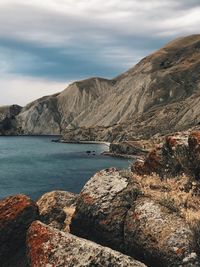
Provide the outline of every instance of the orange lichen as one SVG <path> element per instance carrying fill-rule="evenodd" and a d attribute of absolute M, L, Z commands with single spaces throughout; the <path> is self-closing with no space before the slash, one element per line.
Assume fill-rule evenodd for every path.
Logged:
<path fill-rule="evenodd" d="M 90 194 L 82 193 L 81 196 L 82 200 L 87 204 L 93 204 L 94 202 L 94 198 L 89 195 Z"/>
<path fill-rule="evenodd" d="M 184 248 L 176 248 L 178 249 L 174 252 L 178 255 L 182 255 L 184 252 L 185 251 Z"/>
<path fill-rule="evenodd" d="M 28 232 L 27 241 L 28 247 L 32 249 L 29 249 L 29 257 L 31 260 L 31 265 L 32 267 L 36 267 L 43 266 L 39 263 L 48 263 L 49 259 L 48 252 L 52 250 L 52 246 L 49 242 L 47 249 L 46 247 L 46 254 L 42 247 L 46 242 L 46 246 L 49 240 L 51 236 L 51 235 L 47 229 L 43 227 L 36 221 L 34 222 L 33 222 Z"/>
<path fill-rule="evenodd" d="M 99 221 L 99 224 L 102 225 L 107 225 L 108 224 L 108 220 L 104 220 L 106 219 Z"/>
<path fill-rule="evenodd" d="M 193 131 L 195 132 L 191 132 L 189 136 L 188 141 L 189 146 L 191 149 L 195 149 L 199 144 L 200 146 L 200 131 Z"/>
<path fill-rule="evenodd" d="M 139 213 L 135 212 L 134 212 L 132 216 L 132 217 L 134 220 L 138 220 L 140 215 Z"/>
<path fill-rule="evenodd" d="M 0 218 L 1 226 L 5 225 L 11 221 L 13 221 L 17 217 L 27 208 L 31 206 L 33 206 L 33 202 L 27 197 L 23 195 L 15 195 L 17 196 L 12 196 L 5 199 L 0 202 Z"/>
<path fill-rule="evenodd" d="M 177 140 L 176 137 L 172 136 L 168 136 L 167 138 L 166 136 L 166 145 L 170 148 L 176 147 L 174 146 L 177 144 Z"/>
<path fill-rule="evenodd" d="M 150 174 L 154 172 L 157 172 L 161 166 L 160 159 L 159 155 L 157 154 L 157 150 L 154 149 L 149 153 L 144 162 L 136 161 L 132 167 L 131 170 L 136 173 L 140 175 L 146 174 Z"/>
<path fill-rule="evenodd" d="M 150 152 L 146 159 L 144 164 L 144 168 L 146 171 L 146 173 L 150 173 L 155 172 L 159 169 L 160 165 L 160 158 L 157 154 L 157 152 L 158 151 L 154 150 Z"/>

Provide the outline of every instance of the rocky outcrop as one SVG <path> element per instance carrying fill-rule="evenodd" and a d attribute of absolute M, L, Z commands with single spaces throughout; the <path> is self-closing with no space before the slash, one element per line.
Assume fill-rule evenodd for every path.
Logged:
<path fill-rule="evenodd" d="M 17 195 L 15 196 L 6 198 L 0 201 L 0 266 L 5 267 L 13 266 L 18 267 L 22 267 L 26 266 L 25 246 L 26 232 L 31 223 L 38 218 L 38 209 L 35 203 L 27 197 L 23 195 Z"/>
<path fill-rule="evenodd" d="M 21 107 L 17 105 L 13 105 L 11 106 L 4 106 L 0 107 L 0 135 L 4 135 L 8 134 L 12 135 L 13 134 L 17 134 L 18 132 L 16 124 L 16 117 L 20 112 L 22 108 L 23 107 Z"/>
<path fill-rule="evenodd" d="M 22 132 L 26 134 L 59 134 L 69 125 L 69 129 L 80 126 L 79 123 L 75 123 L 74 119 L 79 117 L 79 121 L 87 121 L 84 114 L 84 110 L 87 113 L 91 113 L 91 106 L 96 107 L 98 103 L 101 96 L 109 92 L 109 88 L 111 88 L 113 82 L 105 79 L 97 78 L 93 78 L 79 82 L 75 82 L 67 87 L 63 92 L 50 96 L 44 97 L 33 102 L 24 107 L 22 111 L 18 117 L 18 125 L 22 128 Z M 88 126 L 89 124 L 85 125 L 83 122 L 82 126 Z"/>
<path fill-rule="evenodd" d="M 121 75 L 111 80 L 99 78 L 94 78 L 72 83 L 62 92 L 51 96 L 47 96 L 37 100 L 25 106 L 17 117 L 17 122 L 18 132 L 25 134 L 63 134 L 66 141 L 87 141 L 102 140 L 110 142 L 130 141 L 139 138 L 147 139 L 153 135 L 160 133 L 166 134 L 175 131 L 183 130 L 200 123 L 200 111 L 198 107 L 199 102 L 200 68 L 200 35 L 193 35 L 186 37 L 177 39 L 154 53 L 146 57 L 135 66 Z"/>
<path fill-rule="evenodd" d="M 31 267 L 52 267 L 50 266 L 63 267 L 65 266 L 70 267 L 94 266 L 101 267 L 107 267 L 111 266 L 122 267 L 145 267 L 145 265 L 129 257 L 105 247 L 96 244 L 90 241 L 79 238 L 72 235 L 61 232 L 43 224 L 37 221 L 31 225 L 31 226 L 28 232 L 27 239 L 27 245 L 28 249 L 29 261 Z"/>
<path fill-rule="evenodd" d="M 125 155 L 134 156 L 144 156 L 148 153 L 148 149 L 150 145 L 151 144 L 147 144 L 147 142 L 140 140 L 142 141 L 127 141 L 116 143 L 111 143 L 109 149 L 109 153 L 114 156 L 121 156 Z"/>
<path fill-rule="evenodd" d="M 199 180 L 200 178 L 200 131 L 193 131 L 187 134 L 190 136 L 185 135 L 185 133 L 180 133 L 173 136 L 167 136 L 163 145 L 151 151 L 143 162 L 137 160 L 132 166 L 132 171 L 142 175 L 145 174 L 151 174 L 154 172 L 158 174 L 162 177 L 167 177 L 179 175 L 184 173 L 194 177 L 195 179 Z"/>
<path fill-rule="evenodd" d="M 169 211 L 159 204 L 147 198 L 139 198 L 128 212 L 125 221 L 124 231 L 125 235 L 124 240 L 129 253 L 146 260 L 150 266 L 169 266 L 167 267 L 176 266 L 199 266 L 199 262 L 196 250 L 197 246 L 194 241 L 195 239 L 194 234 L 184 220 L 174 213 L 169 213 Z"/>
<path fill-rule="evenodd" d="M 74 194 L 69 192 L 61 191 L 53 191 L 45 194 L 37 201 L 37 204 L 39 208 L 40 218 L 41 221 L 51 226 L 60 230 L 68 231 L 72 216 L 75 210 L 75 206 L 77 197 L 78 196 Z"/>
<path fill-rule="evenodd" d="M 198 252 L 198 246 L 195 240 L 195 236 L 189 225 L 184 218 L 180 216 L 178 212 L 175 212 L 163 202 L 159 201 L 161 197 L 156 198 L 147 191 L 148 183 L 150 183 L 150 189 L 153 184 L 149 181 L 145 185 L 144 177 L 139 180 L 131 173 L 127 171 L 121 171 L 111 168 L 98 173 L 87 182 L 80 194 L 70 228 L 72 233 L 110 247 L 137 258 L 145 263 L 149 266 L 165 266 L 169 267 L 188 266 L 199 266 L 200 262 L 197 256 Z M 168 186 L 161 185 L 159 190 L 170 190 Z M 156 191 L 153 192 L 157 195 Z"/>
<path fill-rule="evenodd" d="M 115 249 L 123 250 L 123 225 L 125 216 L 131 203 L 135 197 L 134 193 L 128 186 L 128 182 L 127 178 L 123 178 L 117 170 L 111 168 L 98 173 L 92 178 L 89 181 L 84 187 L 80 194 L 78 200 L 75 214 L 72 219 L 71 232 L 85 238 L 88 238 L 102 244 L 107 245 Z M 126 197 L 123 197 L 125 193 Z"/>

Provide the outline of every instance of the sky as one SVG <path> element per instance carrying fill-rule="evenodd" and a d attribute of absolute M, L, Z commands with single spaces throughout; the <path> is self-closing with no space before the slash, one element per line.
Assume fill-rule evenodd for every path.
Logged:
<path fill-rule="evenodd" d="M 39 97 L 61 91 L 73 81 L 95 76 L 109 78 L 114 77 L 130 68 L 141 59 L 173 39 L 182 36 L 199 33 L 200 25 L 200 0 L 81 0 L 0 0 L 0 105 L 13 104 L 24 105 Z"/>

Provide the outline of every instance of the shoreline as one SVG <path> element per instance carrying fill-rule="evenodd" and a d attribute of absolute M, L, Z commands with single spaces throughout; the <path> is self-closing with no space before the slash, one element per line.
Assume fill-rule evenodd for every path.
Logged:
<path fill-rule="evenodd" d="M 64 144 L 100 144 L 105 145 L 109 148 L 111 144 L 110 142 L 102 141 L 67 141 L 63 139 L 52 139 L 51 142 L 59 143 Z M 103 155 L 116 158 L 127 159 L 131 159 L 135 160 L 139 158 L 143 159 L 143 157 L 142 156 L 126 154 L 120 154 L 109 152 L 109 150 L 101 153 Z M 26 135 L 0 135 L 0 137 L 58 137 L 58 138 L 63 136 L 61 135 L 56 135 L 50 134 L 44 135 L 36 135 L 38 134 L 32 135 L 28 135 L 28 134 Z"/>
<path fill-rule="evenodd" d="M 104 151 L 106 152 L 102 152 L 101 154 L 107 156 L 118 158 L 127 159 L 131 159 L 135 160 L 139 159 L 143 159 L 143 157 L 138 155 L 122 154 L 118 154 L 110 152 Z"/>
<path fill-rule="evenodd" d="M 52 140 L 52 142 L 64 143 L 75 144 L 103 144 L 108 146 L 109 148 L 111 143 L 103 141 L 66 141 L 62 139 L 59 140 Z"/>
<path fill-rule="evenodd" d="M 63 139 L 52 139 L 51 142 L 59 143 L 64 144 L 100 144 L 105 145 L 109 148 L 111 143 L 110 142 L 102 141 L 67 141 Z M 139 158 L 143 159 L 141 158 L 143 157 L 136 155 L 124 154 L 120 154 L 109 152 L 109 150 L 101 153 L 103 155 L 115 158 L 127 159 L 131 159 L 135 160 Z M 0 137 L 58 137 L 58 138 L 63 136 L 61 135 L 55 135 L 51 134 L 47 135 L 30 135 L 26 134 L 28 135 L 0 135 Z"/>

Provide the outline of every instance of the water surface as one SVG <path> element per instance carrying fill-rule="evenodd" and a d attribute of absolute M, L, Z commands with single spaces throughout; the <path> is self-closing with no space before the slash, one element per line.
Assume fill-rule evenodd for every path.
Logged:
<path fill-rule="evenodd" d="M 42 195 L 44 193 L 53 190 L 64 190 L 78 193 L 90 177 L 96 172 L 102 169 L 109 167 L 126 168 L 131 163 L 127 160 L 114 158 L 102 155 L 101 153 L 109 148 L 103 144 L 63 144 L 51 142 L 54 137 L 0 137 L 0 198 L 19 193 L 24 193 L 35 199 Z M 90 151 L 93 153 L 87 154 L 85 151 Z"/>

